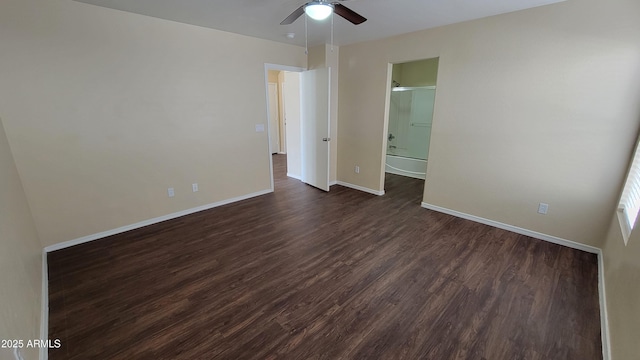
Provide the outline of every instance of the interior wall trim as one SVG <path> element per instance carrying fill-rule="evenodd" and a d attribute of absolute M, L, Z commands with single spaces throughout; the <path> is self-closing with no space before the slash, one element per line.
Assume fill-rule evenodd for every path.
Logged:
<path fill-rule="evenodd" d="M 47 253 L 43 248 L 42 255 L 42 269 L 41 306 L 40 329 L 40 339 L 44 340 L 48 339 L 49 314 L 48 271 L 47 257 Z M 39 360 L 48 360 L 48 349 L 41 347 L 39 351 Z"/>
<path fill-rule="evenodd" d="M 200 206 L 173 213 L 150 219 L 113 229 L 67 241 L 55 244 L 45 247 L 45 252 L 50 252 L 62 249 L 76 245 L 96 240 L 135 229 L 172 219 L 217 207 L 251 198 L 273 192 L 272 188 L 228 199 Z"/>
<path fill-rule="evenodd" d="M 611 360 L 611 352 L 610 335 L 606 296 L 606 292 L 604 270 L 604 262 L 602 250 L 599 249 L 598 256 L 598 264 L 599 296 L 600 310 L 601 332 L 603 360 Z"/>
<path fill-rule="evenodd" d="M 492 220 L 461 212 L 423 202 L 421 205 L 424 208 L 480 223 L 509 231 L 528 236 L 545 241 L 596 254 L 598 259 L 598 286 L 601 326 L 601 338 L 602 344 L 603 360 L 611 360 L 610 345 L 610 341 L 605 286 L 604 273 L 603 254 L 601 249 L 569 240 L 538 232 L 503 223 Z"/>
<path fill-rule="evenodd" d="M 385 190 L 376 190 L 349 183 L 341 181 L 336 181 L 335 184 L 351 188 L 357 190 L 380 196 L 384 195 L 385 194 Z"/>
<path fill-rule="evenodd" d="M 460 212 L 446 208 L 422 202 L 422 207 L 428 209 L 473 221 L 498 228 L 510 231 L 542 240 L 580 250 L 595 254 L 599 254 L 601 251 L 599 248 L 550 235 L 545 234 L 511 225 L 480 217 L 473 215 Z"/>

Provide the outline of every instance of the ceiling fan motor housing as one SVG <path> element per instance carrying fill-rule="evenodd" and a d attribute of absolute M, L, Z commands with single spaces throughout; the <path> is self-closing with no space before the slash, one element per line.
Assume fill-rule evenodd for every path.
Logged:
<path fill-rule="evenodd" d="M 283 25 L 287 25 L 291 24 L 301 16 L 306 13 L 310 17 L 316 20 L 322 20 L 327 18 L 333 12 L 343 18 L 356 25 L 360 24 L 368 20 L 359 14 L 336 1 L 330 2 L 326 0 L 313 0 L 301 6 L 295 10 L 279 24 Z M 315 17 L 314 11 L 319 15 Z"/>
<path fill-rule="evenodd" d="M 304 10 L 306 14 L 310 17 L 315 20 L 323 20 L 330 16 L 334 9 L 333 4 L 320 0 L 322 1 L 313 1 L 308 3 L 304 5 Z"/>

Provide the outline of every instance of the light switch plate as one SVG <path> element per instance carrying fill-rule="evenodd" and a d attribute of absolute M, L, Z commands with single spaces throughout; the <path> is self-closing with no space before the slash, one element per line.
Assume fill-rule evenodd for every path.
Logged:
<path fill-rule="evenodd" d="M 265 127 L 264 124 L 256 124 L 255 127 L 255 131 L 258 132 L 263 132 L 265 131 Z"/>

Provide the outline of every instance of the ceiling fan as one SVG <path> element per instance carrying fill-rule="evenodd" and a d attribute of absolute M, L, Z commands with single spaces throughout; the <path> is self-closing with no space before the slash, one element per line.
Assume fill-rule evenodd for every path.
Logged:
<path fill-rule="evenodd" d="M 344 18 L 355 25 L 365 22 L 367 19 L 359 14 L 343 5 L 338 2 L 330 2 L 325 0 L 309 1 L 294 11 L 279 24 L 283 25 L 287 25 L 291 24 L 301 16 L 306 13 L 310 18 L 317 20 L 323 20 L 330 16 L 333 12 L 334 13 Z"/>

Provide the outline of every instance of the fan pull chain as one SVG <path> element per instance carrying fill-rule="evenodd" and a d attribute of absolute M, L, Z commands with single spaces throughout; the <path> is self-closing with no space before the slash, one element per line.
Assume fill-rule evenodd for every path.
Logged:
<path fill-rule="evenodd" d="M 305 14 L 305 54 L 308 55 L 308 38 L 307 21 L 307 17 L 308 17 L 306 13 Z"/>
<path fill-rule="evenodd" d="M 334 11 L 332 11 L 331 14 L 331 52 L 333 52 L 334 36 Z"/>

